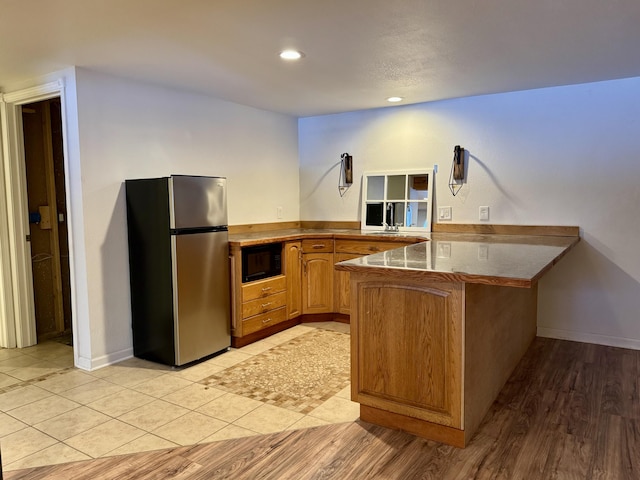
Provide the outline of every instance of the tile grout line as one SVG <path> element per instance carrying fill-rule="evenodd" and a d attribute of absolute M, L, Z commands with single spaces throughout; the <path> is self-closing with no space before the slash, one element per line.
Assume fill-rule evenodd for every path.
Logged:
<path fill-rule="evenodd" d="M 18 383 L 10 385 L 0 388 L 0 395 L 7 393 L 20 388 L 32 385 L 37 386 L 36 383 L 41 382 L 50 378 L 68 373 L 76 368 L 74 367 L 64 367 L 63 369 L 36 377 L 32 379 L 21 381 Z M 12 376 L 7 373 L 6 375 Z M 53 394 L 53 392 L 49 392 Z"/>
<path fill-rule="evenodd" d="M 6 414 L 43 434 L 52 439 L 56 443 L 17 459 L 14 463 L 43 451 L 55 445 L 60 444 L 74 451 L 92 458 L 99 458 L 112 456 L 108 454 L 131 443 L 146 435 L 152 435 L 171 443 L 176 444 L 177 443 L 154 432 L 163 426 L 187 415 L 190 413 L 198 413 L 219 421 L 224 422 L 225 425 L 206 436 L 194 444 L 199 443 L 220 431 L 232 426 L 251 432 L 255 435 L 261 435 L 261 433 L 246 427 L 236 424 L 236 422 L 250 414 L 262 406 L 258 406 L 244 413 L 230 422 L 203 412 L 197 411 L 202 405 L 195 408 L 185 407 L 178 403 L 174 403 L 164 399 L 165 397 L 183 389 L 195 385 L 208 386 L 203 382 L 208 379 L 210 375 L 198 380 L 192 380 L 188 378 L 180 377 L 190 384 L 180 388 L 161 396 L 156 396 L 136 390 L 136 387 L 144 383 L 175 372 L 162 370 L 160 374 L 152 378 L 146 379 L 131 385 L 123 385 L 108 379 L 116 373 L 102 377 L 96 375 L 94 380 L 85 383 L 89 384 L 97 380 L 103 380 L 108 383 L 122 388 L 122 391 L 126 390 L 146 395 L 154 399 L 150 401 L 162 401 L 186 409 L 186 412 L 175 419 L 151 430 L 139 427 L 119 418 L 129 412 L 116 416 L 108 414 L 90 406 L 95 400 L 85 403 L 77 402 L 69 398 L 67 400 L 72 401 L 80 405 L 68 411 L 76 410 L 81 407 L 85 407 L 95 412 L 105 415 L 108 419 L 88 429 L 73 435 L 70 438 L 91 430 L 112 420 L 116 420 L 132 427 L 140 430 L 141 434 L 137 437 L 121 445 L 117 446 L 103 454 L 95 457 L 75 448 L 67 443 L 66 440 L 59 440 L 34 426 L 28 424 L 6 412 Z M 293 335 L 283 338 L 281 342 L 271 344 L 265 342 L 269 347 L 257 353 L 243 352 L 239 349 L 230 351 L 238 351 L 248 357 L 230 365 L 212 362 L 212 365 L 222 367 L 219 373 L 235 367 L 241 363 L 263 354 L 274 348 L 281 347 L 285 344 L 314 330 L 334 330 L 330 328 L 316 327 L 309 327 Z M 31 385 L 37 386 L 38 383 L 48 379 L 63 375 L 75 370 L 75 367 L 63 367 L 59 371 L 53 372 L 31 379 L 20 382 L 0 389 L 0 395 L 24 387 Z M 302 415 L 299 419 L 295 420 L 286 426 L 282 431 L 287 431 L 293 425 L 308 418 L 325 422 L 328 420 L 310 415 L 311 412 L 303 413 L 296 410 L 292 410 L 284 406 L 262 402 L 263 406 L 270 405 L 278 408 L 282 408 Z M 56 393 L 43 388 L 53 396 L 60 398 L 66 398 L 60 393 Z M 221 391 L 228 393 L 237 394 L 221 388 Z M 337 397 L 337 392 L 327 398 L 332 398 Z M 64 412 L 51 418 L 55 418 L 68 412 Z M 131 365 L 132 370 L 138 368 L 136 365 Z M 82 384 L 70 389 L 81 387 L 85 384 Z M 86 373 L 91 376 L 91 371 Z M 34 402 L 30 402 L 24 405 L 27 405 Z M 215 384 L 210 386 L 215 388 Z"/>

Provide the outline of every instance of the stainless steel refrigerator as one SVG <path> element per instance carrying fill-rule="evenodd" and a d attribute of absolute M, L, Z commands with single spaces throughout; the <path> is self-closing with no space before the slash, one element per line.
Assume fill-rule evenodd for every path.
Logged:
<path fill-rule="evenodd" d="M 166 178 L 125 180 L 127 212 L 133 340 L 134 356 L 166 364 L 179 366 L 225 350 L 230 346 L 230 291 L 226 191 L 226 178 L 218 177 L 173 175 Z"/>

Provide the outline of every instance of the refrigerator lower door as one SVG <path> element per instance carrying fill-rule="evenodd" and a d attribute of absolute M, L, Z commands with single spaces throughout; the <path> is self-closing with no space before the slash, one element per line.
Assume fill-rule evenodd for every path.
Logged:
<path fill-rule="evenodd" d="M 176 365 L 182 365 L 222 350 L 230 346 L 230 309 L 228 235 L 227 231 L 177 235 L 172 236 L 173 255 L 175 335 Z"/>

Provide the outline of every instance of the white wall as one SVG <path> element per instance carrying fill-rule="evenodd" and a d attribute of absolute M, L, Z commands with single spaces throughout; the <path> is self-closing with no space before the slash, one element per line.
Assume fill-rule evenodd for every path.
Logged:
<path fill-rule="evenodd" d="M 436 178 L 436 204 L 453 206 L 453 222 L 478 224 L 478 206 L 490 206 L 490 224 L 579 225 L 584 240 L 540 282 L 538 323 L 540 335 L 640 348 L 640 257 L 636 247 L 640 232 L 638 213 L 640 206 L 640 119 L 640 78 L 623 80 L 467 98 L 423 104 L 299 119 L 300 188 L 301 218 L 305 220 L 359 220 L 360 180 L 362 171 L 417 168 L 439 164 L 439 172 Z M 449 193 L 448 182 L 454 145 L 466 147 L 470 154 L 466 184 L 455 198 Z M 342 199 L 337 191 L 339 157 L 344 151 L 353 155 L 355 184 Z"/>
<path fill-rule="evenodd" d="M 127 239 L 124 179 L 165 176 L 173 174 L 219 175 L 228 177 L 229 221 L 230 225 L 293 220 L 299 220 L 299 179 L 297 149 L 297 124 L 294 118 L 223 101 L 213 98 L 126 80 L 79 68 L 76 72 L 80 157 L 82 176 L 83 225 L 86 260 L 86 278 L 90 331 L 90 369 L 132 355 L 132 348 Z M 276 206 L 283 206 L 283 219 L 276 220 Z"/>

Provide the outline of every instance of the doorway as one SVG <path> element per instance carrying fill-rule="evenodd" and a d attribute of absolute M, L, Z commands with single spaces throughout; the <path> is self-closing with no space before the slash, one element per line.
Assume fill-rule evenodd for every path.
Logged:
<path fill-rule="evenodd" d="M 22 118 L 25 168 L 29 218 L 29 230 L 37 342 L 50 339 L 55 339 L 67 344 L 72 345 L 72 318 L 67 217 L 61 105 L 60 98 L 53 98 L 22 105 Z"/>

